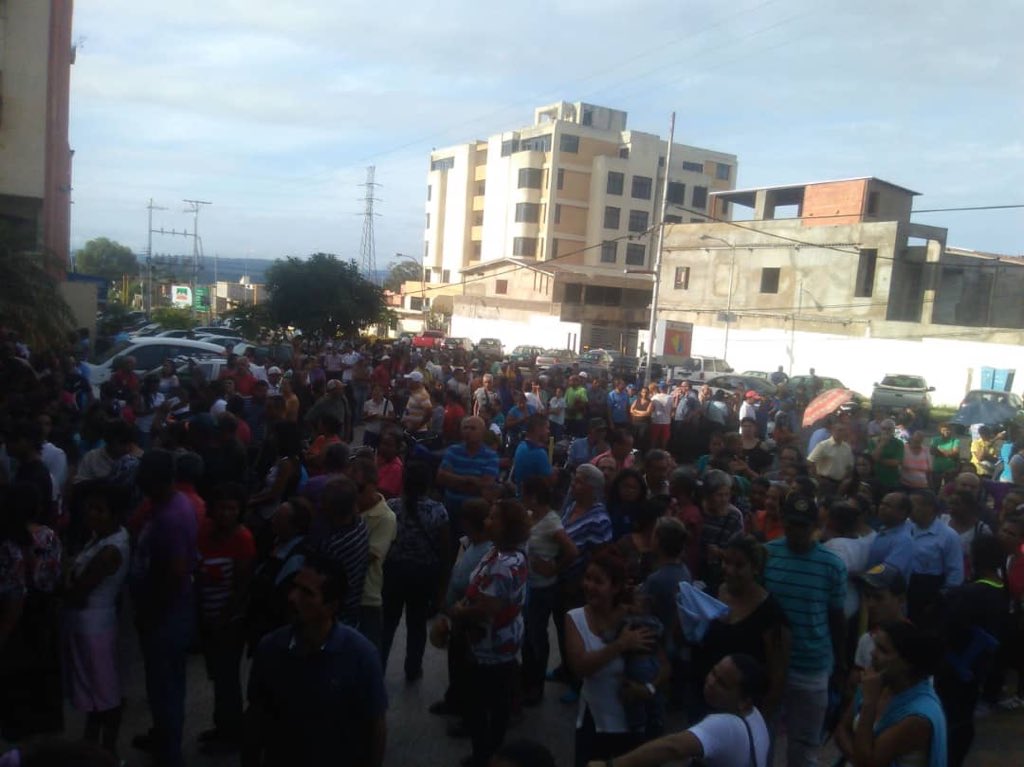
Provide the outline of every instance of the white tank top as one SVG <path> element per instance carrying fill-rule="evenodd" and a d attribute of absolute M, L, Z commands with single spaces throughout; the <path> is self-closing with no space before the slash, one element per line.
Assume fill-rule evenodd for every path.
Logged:
<path fill-rule="evenodd" d="M 89 594 L 84 607 L 70 610 L 75 627 L 83 631 L 100 631 L 115 628 L 117 624 L 116 613 L 116 601 L 127 575 L 130 559 L 130 549 L 128 533 L 122 526 L 115 532 L 104 538 L 90 542 L 75 559 L 72 571 L 75 576 L 80 576 L 94 557 L 104 549 L 111 546 L 117 549 L 121 555 L 121 562 L 116 572 L 103 579 Z"/>
<path fill-rule="evenodd" d="M 629 732 L 625 711 L 620 699 L 620 692 L 624 670 L 624 661 L 620 655 L 594 673 L 583 680 L 576 726 L 581 728 L 585 711 L 588 706 L 598 733 L 620 733 Z M 602 650 L 607 644 L 603 639 L 592 632 L 585 617 L 585 608 L 580 607 L 568 612 L 583 640 L 586 651 L 592 652 Z"/>

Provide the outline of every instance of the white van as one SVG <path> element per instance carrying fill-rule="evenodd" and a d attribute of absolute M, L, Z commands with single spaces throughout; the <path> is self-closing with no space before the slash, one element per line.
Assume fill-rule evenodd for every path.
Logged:
<path fill-rule="evenodd" d="M 132 339 L 115 345 L 95 361 L 87 364 L 90 370 L 90 383 L 96 389 L 111 378 L 115 359 L 128 355 L 135 359 L 135 373 L 140 376 L 161 366 L 164 360 L 169 358 L 186 357 L 199 358 L 219 356 L 226 356 L 227 352 L 223 347 L 214 344 L 191 340 L 161 337 Z"/>

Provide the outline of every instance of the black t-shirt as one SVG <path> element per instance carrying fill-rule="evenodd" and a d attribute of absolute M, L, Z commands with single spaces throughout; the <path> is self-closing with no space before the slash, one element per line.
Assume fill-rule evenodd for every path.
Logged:
<path fill-rule="evenodd" d="M 735 623 L 730 623 L 720 620 L 712 621 L 701 645 L 695 655 L 696 666 L 698 674 L 697 678 L 702 680 L 717 663 L 727 656 L 735 654 L 748 654 L 763 664 L 767 662 L 767 649 L 764 642 L 764 633 L 789 624 L 781 606 L 773 595 L 769 594 L 745 619 Z"/>
<path fill-rule="evenodd" d="M 773 463 L 773 458 L 771 453 L 764 448 L 762 442 L 758 442 L 752 449 L 743 449 L 743 455 L 749 467 L 754 471 L 759 474 L 763 473 L 769 469 Z"/>
<path fill-rule="evenodd" d="M 1001 641 L 1007 637 L 1005 633 L 1009 623 L 1009 597 L 1005 586 L 1000 588 L 981 581 L 976 581 L 953 589 L 948 593 L 946 601 L 946 636 L 951 650 L 958 652 L 964 649 L 970 640 L 971 629 L 976 626 Z"/>
<path fill-rule="evenodd" d="M 40 512 L 48 516 L 52 506 L 53 493 L 52 478 L 48 470 L 41 460 L 29 460 L 20 465 L 14 479 L 15 483 L 27 483 L 37 487 L 39 494 Z"/>

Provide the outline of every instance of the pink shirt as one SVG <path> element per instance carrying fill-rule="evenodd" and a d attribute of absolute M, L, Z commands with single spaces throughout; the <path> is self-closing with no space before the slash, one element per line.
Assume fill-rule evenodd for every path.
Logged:
<path fill-rule="evenodd" d="M 398 456 L 386 463 L 382 463 L 378 458 L 378 491 L 387 498 L 397 497 L 401 496 L 403 487 L 403 473 L 404 469 L 402 461 Z"/>

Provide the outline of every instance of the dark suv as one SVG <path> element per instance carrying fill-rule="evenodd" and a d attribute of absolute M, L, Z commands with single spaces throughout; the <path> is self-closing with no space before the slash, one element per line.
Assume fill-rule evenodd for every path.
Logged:
<path fill-rule="evenodd" d="M 635 358 L 627 357 L 616 351 L 600 349 L 593 349 L 583 354 L 579 360 L 580 370 L 592 377 L 603 376 L 611 380 L 621 378 L 630 384 L 636 380 L 637 372 L 637 362 Z"/>
<path fill-rule="evenodd" d="M 476 348 L 476 353 L 478 357 L 485 359 L 502 359 L 504 355 L 502 342 L 498 339 L 494 338 L 482 338 Z"/>

